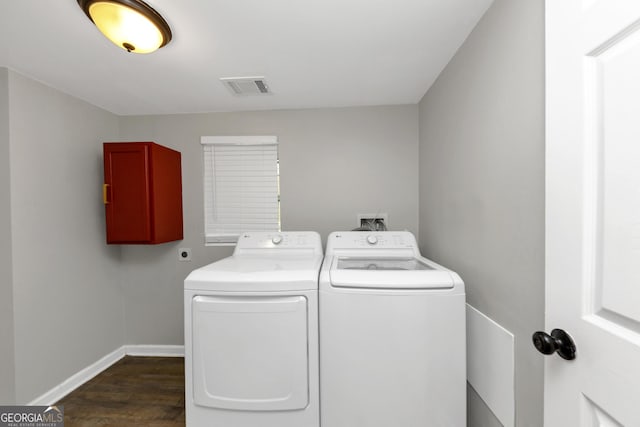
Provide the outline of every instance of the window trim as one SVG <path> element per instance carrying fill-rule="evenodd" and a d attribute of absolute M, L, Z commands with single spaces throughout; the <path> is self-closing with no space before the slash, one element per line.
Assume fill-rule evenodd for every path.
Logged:
<path fill-rule="evenodd" d="M 276 136 L 260 135 L 262 136 L 201 136 L 201 145 L 279 145 L 278 137 Z"/>

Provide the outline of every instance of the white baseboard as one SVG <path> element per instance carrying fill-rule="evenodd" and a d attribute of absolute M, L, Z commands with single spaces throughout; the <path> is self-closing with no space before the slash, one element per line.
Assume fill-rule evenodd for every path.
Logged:
<path fill-rule="evenodd" d="M 104 370 L 125 356 L 124 347 L 120 347 L 67 379 L 27 404 L 30 405 L 51 405 L 97 375 Z"/>
<path fill-rule="evenodd" d="M 184 357 L 184 346 L 180 345 L 125 345 L 124 347 L 126 355 L 137 356 L 166 357 Z"/>
<path fill-rule="evenodd" d="M 28 403 L 28 405 L 37 405 L 48 406 L 53 404 L 80 386 L 93 378 L 127 355 L 135 356 L 176 357 L 180 357 L 184 356 L 184 346 L 162 345 L 124 345 L 117 349 L 65 380 L 61 383 L 50 390 Z"/>

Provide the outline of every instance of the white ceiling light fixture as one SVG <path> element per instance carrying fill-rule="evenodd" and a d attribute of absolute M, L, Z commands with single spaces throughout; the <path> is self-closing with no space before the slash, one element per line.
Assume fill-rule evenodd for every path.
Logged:
<path fill-rule="evenodd" d="M 145 2 L 141 0 L 77 0 L 78 4 L 89 18 L 104 35 L 116 45 L 129 52 L 140 53 L 150 53 L 169 43 L 172 37 L 170 27 L 161 15 Z"/>

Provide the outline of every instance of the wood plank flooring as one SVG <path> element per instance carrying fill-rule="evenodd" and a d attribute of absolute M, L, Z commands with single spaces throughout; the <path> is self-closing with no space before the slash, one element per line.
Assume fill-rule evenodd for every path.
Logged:
<path fill-rule="evenodd" d="M 126 356 L 55 404 L 64 405 L 65 419 L 65 427 L 149 426 L 154 427 L 181 427 L 185 426 L 184 401 L 184 359 L 179 357 L 138 357 Z"/>

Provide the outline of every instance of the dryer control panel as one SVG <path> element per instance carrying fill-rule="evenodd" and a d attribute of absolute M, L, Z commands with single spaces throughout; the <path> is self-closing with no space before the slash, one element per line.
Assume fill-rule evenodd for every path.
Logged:
<path fill-rule="evenodd" d="M 245 251 L 262 250 L 271 250 L 269 251 L 300 249 L 305 251 L 312 250 L 315 252 L 322 253 L 322 246 L 319 234 L 315 232 L 248 232 L 240 235 L 234 254 L 241 253 Z"/>

